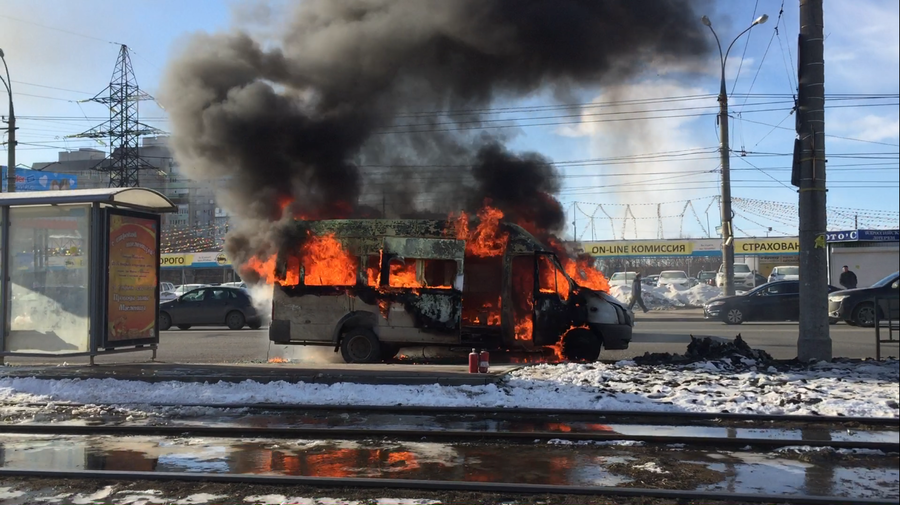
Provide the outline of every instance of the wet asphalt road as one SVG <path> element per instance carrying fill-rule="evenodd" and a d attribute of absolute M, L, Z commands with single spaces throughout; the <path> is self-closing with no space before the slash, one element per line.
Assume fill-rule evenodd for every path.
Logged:
<path fill-rule="evenodd" d="M 771 323 L 748 323 L 738 326 L 729 326 L 719 322 L 704 321 L 698 314 L 671 315 L 655 313 L 645 315 L 638 313 L 633 342 L 627 351 L 602 351 L 600 359 L 626 359 L 649 352 L 684 353 L 691 336 L 712 336 L 731 339 L 738 333 L 753 347 L 765 350 L 778 360 L 795 358 L 799 324 L 795 322 Z M 165 362 L 199 363 L 260 362 L 268 360 L 269 348 L 266 329 L 233 331 L 226 328 L 213 328 L 205 327 L 162 332 L 158 360 Z M 834 356 L 857 358 L 875 357 L 874 330 L 852 327 L 842 323 L 831 327 Z M 149 352 L 98 357 L 97 362 L 137 362 L 149 359 Z M 342 362 L 339 355 L 324 347 L 317 349 L 317 355 L 333 359 L 336 364 Z M 896 344 L 882 348 L 882 356 L 898 356 L 898 348 Z M 7 361 L 14 363 L 36 363 L 34 359 L 14 358 Z M 80 363 L 75 359 L 68 359 L 68 363 Z M 403 351 L 415 356 L 415 350 Z"/>

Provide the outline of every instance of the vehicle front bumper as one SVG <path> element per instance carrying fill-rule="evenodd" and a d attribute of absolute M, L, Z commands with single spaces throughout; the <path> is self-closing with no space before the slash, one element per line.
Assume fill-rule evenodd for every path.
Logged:
<path fill-rule="evenodd" d="M 704 306 L 704 318 L 710 320 L 721 320 L 723 316 L 724 309 L 725 305 L 718 305 L 714 306 Z"/>
<path fill-rule="evenodd" d="M 829 299 L 828 306 L 828 317 L 834 319 L 838 319 L 842 320 L 845 319 L 845 312 L 843 300 L 838 302 L 834 302 Z"/>
<path fill-rule="evenodd" d="M 633 327 L 626 324 L 599 324 L 593 323 L 589 325 L 593 332 L 602 336 L 603 347 L 608 350 L 623 350 L 627 349 L 632 339 Z"/>

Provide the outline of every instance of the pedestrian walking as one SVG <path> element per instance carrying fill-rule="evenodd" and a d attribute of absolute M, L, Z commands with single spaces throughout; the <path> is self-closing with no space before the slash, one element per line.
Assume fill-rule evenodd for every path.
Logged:
<path fill-rule="evenodd" d="M 858 280 L 854 272 L 850 271 L 849 267 L 845 264 L 842 268 L 842 272 L 839 279 L 839 284 L 846 289 L 856 289 Z"/>
<path fill-rule="evenodd" d="M 633 309 L 633 308 L 636 303 L 640 306 L 644 313 L 649 312 L 645 305 L 642 299 L 642 277 L 640 273 L 637 273 L 633 282 L 632 287 L 631 300 L 629 304 L 629 309 Z"/>

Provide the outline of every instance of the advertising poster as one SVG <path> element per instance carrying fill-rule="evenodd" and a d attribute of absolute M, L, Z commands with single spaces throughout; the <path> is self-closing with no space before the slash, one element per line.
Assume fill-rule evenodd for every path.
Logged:
<path fill-rule="evenodd" d="M 139 217 L 111 212 L 109 214 L 108 273 L 108 297 L 106 342 L 112 344 L 119 342 L 152 339 L 157 337 L 156 329 L 158 304 L 157 295 L 159 256 L 158 251 L 158 220 L 152 217 Z"/>
<path fill-rule="evenodd" d="M 77 176 L 73 175 L 18 168 L 16 169 L 16 192 L 33 191 L 54 191 L 74 189 L 78 189 L 77 180 Z M 3 189 L 5 191 L 5 182 L 7 178 L 7 167 L 0 167 L 0 176 L 4 182 Z"/>

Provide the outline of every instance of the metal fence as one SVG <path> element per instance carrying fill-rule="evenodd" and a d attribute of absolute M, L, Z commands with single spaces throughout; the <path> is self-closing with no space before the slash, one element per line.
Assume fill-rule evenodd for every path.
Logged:
<path fill-rule="evenodd" d="M 900 320 L 894 319 L 893 314 L 898 313 L 898 305 L 900 305 L 900 298 L 894 297 L 874 297 L 875 313 L 874 325 L 876 340 L 876 360 L 881 360 L 881 346 L 883 343 L 894 344 L 900 344 Z M 883 338 L 883 334 L 885 329 L 887 330 L 887 338 Z"/>

